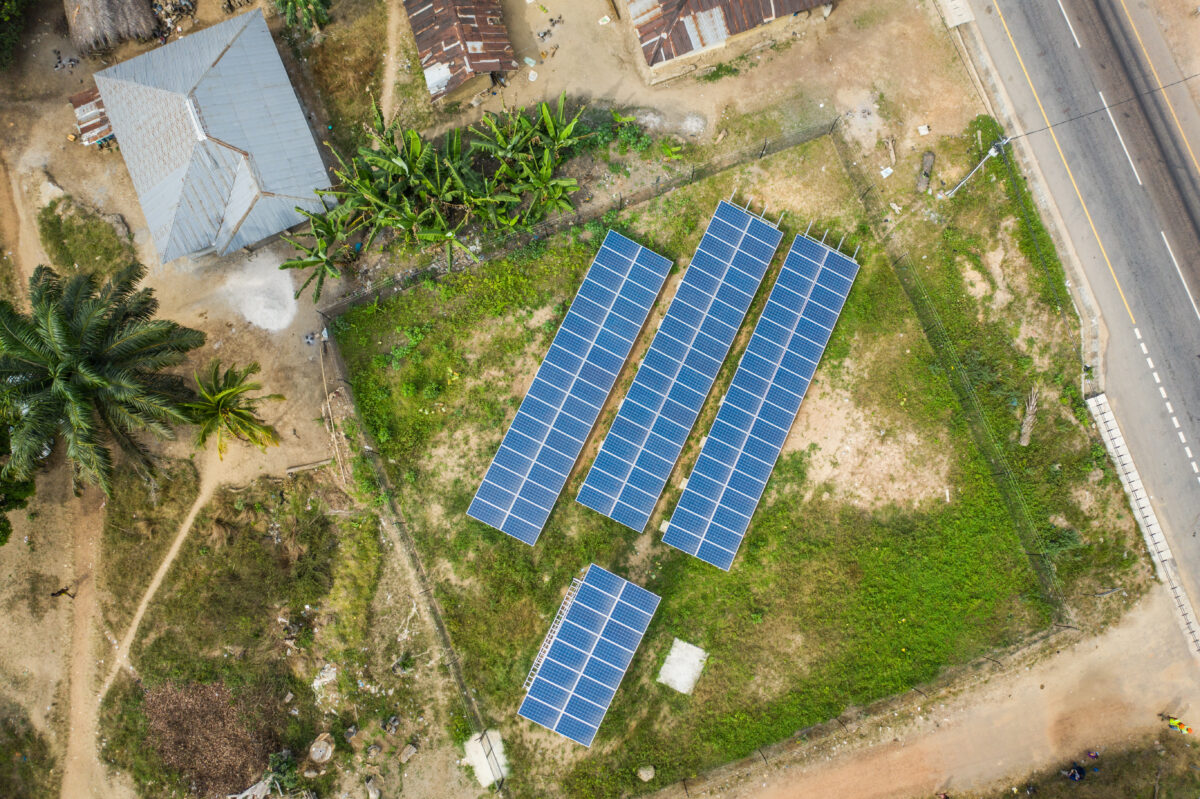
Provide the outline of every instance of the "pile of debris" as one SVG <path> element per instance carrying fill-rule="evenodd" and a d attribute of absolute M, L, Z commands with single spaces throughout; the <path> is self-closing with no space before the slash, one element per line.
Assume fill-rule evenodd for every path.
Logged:
<path fill-rule="evenodd" d="M 156 21 L 155 36 L 161 43 L 165 43 L 168 36 L 173 33 L 182 33 L 185 27 L 182 23 L 187 20 L 187 29 L 191 27 L 194 22 L 195 8 L 194 0 L 157 0 L 151 4 Z"/>

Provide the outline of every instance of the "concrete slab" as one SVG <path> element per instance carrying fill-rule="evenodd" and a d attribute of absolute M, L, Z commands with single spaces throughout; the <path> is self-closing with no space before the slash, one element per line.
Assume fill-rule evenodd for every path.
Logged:
<path fill-rule="evenodd" d="M 708 655 L 705 650 L 676 638 L 669 653 L 660 670 L 657 681 L 684 694 L 690 694 L 699 678 Z"/>

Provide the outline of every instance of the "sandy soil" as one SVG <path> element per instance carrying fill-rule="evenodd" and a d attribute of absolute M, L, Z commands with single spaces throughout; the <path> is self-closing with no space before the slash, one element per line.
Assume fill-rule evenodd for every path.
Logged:
<path fill-rule="evenodd" d="M 850 722 L 846 732 L 765 764 L 757 758 L 744 770 L 704 784 L 689 783 L 688 796 L 733 799 L 791 799 L 852 796 L 856 799 L 896 799 L 931 796 L 935 793 L 1006 789 L 1034 770 L 1055 766 L 1092 749 L 1119 748 L 1162 727 L 1161 711 L 1186 715 L 1200 704 L 1200 668 L 1185 646 L 1166 591 L 1157 586 L 1121 622 L 1095 638 L 1085 638 L 1039 658 L 1022 660 L 966 691 L 960 686 L 926 700 L 916 697 L 911 712 Z M 660 795 L 675 797 L 675 788 Z"/>
<path fill-rule="evenodd" d="M 1200 80 L 1195 77 L 1200 74 L 1200 49 L 1197 45 L 1200 34 L 1200 5 L 1195 0 L 1155 0 L 1149 4 L 1155 9 L 1157 20 L 1170 49 L 1173 57 L 1183 76 L 1192 78 L 1185 83 L 1196 103 L 1200 106 Z"/>
<path fill-rule="evenodd" d="M 807 473 L 809 483 L 819 490 L 832 491 L 838 498 L 864 508 L 878 508 L 893 503 L 901 507 L 917 507 L 932 499 L 947 501 L 949 463 L 944 453 L 937 451 L 933 443 L 878 416 L 871 418 L 867 411 L 852 401 L 848 393 L 821 382 L 806 399 L 784 446 L 784 453 L 815 445 Z"/>

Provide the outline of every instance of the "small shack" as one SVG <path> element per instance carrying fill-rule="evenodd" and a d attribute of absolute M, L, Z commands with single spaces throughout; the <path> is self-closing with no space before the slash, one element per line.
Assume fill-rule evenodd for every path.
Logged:
<path fill-rule="evenodd" d="M 404 5 L 410 20 L 428 90 L 433 100 L 465 98 L 484 90 L 491 84 L 492 75 L 511 71 L 517 67 L 515 56 L 503 19 L 500 0 L 405 0 Z"/>
<path fill-rule="evenodd" d="M 75 113 L 80 140 L 85 145 L 103 143 L 112 139 L 112 127 L 105 110 L 98 88 L 93 87 L 69 97 Z"/>
<path fill-rule="evenodd" d="M 629 14 L 647 63 L 652 68 L 682 57 L 725 45 L 734 38 L 760 27 L 821 6 L 830 5 L 832 0 L 626 0 Z"/>
<path fill-rule="evenodd" d="M 315 190 L 330 186 L 317 145 L 261 11 L 256 9 L 96 73 L 96 84 L 162 262 L 182 256 L 212 252 L 224 255 L 254 244 L 304 221 L 296 207 L 315 213 L 325 209 Z"/>
<path fill-rule="evenodd" d="M 154 34 L 157 22 L 149 0 L 64 0 L 64 8 L 72 43 L 82 53 L 110 47 L 128 39 L 150 39 Z"/>

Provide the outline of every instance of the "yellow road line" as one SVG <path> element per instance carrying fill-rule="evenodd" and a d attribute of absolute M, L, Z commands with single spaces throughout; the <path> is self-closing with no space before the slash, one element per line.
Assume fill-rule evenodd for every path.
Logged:
<path fill-rule="evenodd" d="M 1196 171 L 1200 174 L 1200 162 L 1193 150 L 1181 123 L 1161 81 L 1143 41 L 1124 0 L 1120 0 L 1123 9 L 1127 19 L 1154 77 L 1159 92 L 1165 100 L 1175 124 L 1179 131 L 1182 140 L 1188 152 Z"/>
<path fill-rule="evenodd" d="M 1025 65 L 1021 55 L 1000 7 L 1000 3 L 996 1 L 995 6 L 997 13 L 1042 116 L 1072 185 L 1116 287 L 1132 323 L 1137 323 L 1093 220 L 1087 205 L 1077 184 L 1055 132 Z"/>

